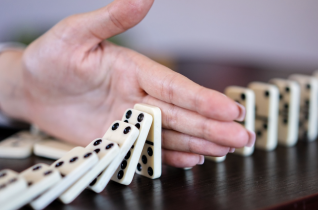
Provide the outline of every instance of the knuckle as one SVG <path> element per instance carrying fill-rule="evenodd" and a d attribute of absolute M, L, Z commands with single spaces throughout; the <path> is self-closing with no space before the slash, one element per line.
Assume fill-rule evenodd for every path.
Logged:
<path fill-rule="evenodd" d="M 130 27 L 125 26 L 125 23 L 124 25 L 120 18 L 117 17 L 116 13 L 111 10 L 106 11 L 108 12 L 108 15 L 110 20 L 113 24 L 116 27 L 121 30 L 126 30 Z"/>
<path fill-rule="evenodd" d="M 166 123 L 165 123 L 168 129 L 172 129 L 175 128 L 176 123 L 177 125 L 178 109 L 177 110 L 176 106 L 172 105 L 168 108 L 167 112 L 163 113 L 164 117 Z"/>
<path fill-rule="evenodd" d="M 163 98 L 169 103 L 171 103 L 173 101 L 174 95 L 174 84 L 177 77 L 177 74 L 172 74 L 174 75 L 168 75 L 162 82 L 161 89 L 160 91 Z"/>
<path fill-rule="evenodd" d="M 211 127 L 209 122 L 205 122 L 203 120 L 200 126 L 201 128 L 201 132 L 203 135 L 202 137 L 205 139 L 212 139 L 214 138 L 214 134 L 212 129 L 211 131 Z"/>
<path fill-rule="evenodd" d="M 205 96 L 204 93 L 205 88 L 201 86 L 200 86 L 195 95 L 194 102 L 194 106 L 195 106 L 194 108 L 196 111 L 201 109 L 204 112 L 202 113 L 207 113 L 211 110 L 208 110 L 209 107 L 207 106 L 203 106 L 201 105 L 206 104 L 207 99 L 208 98 L 203 96 Z"/>
<path fill-rule="evenodd" d="M 198 147 L 197 142 L 196 142 L 194 137 L 192 136 L 188 136 L 187 139 L 188 145 L 187 143 L 188 151 L 189 152 L 194 153 L 198 153 L 199 151 L 198 152 Z"/>

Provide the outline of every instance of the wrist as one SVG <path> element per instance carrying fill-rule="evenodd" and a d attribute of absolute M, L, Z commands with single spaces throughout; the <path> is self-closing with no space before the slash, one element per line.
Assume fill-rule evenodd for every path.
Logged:
<path fill-rule="evenodd" d="M 27 102 L 25 93 L 24 89 L 23 70 L 23 65 L 22 60 L 23 50 L 9 50 L 1 53 L 0 56 L 0 108 L 3 113 L 8 117 L 16 119 L 25 121 L 29 121 L 27 109 Z"/>

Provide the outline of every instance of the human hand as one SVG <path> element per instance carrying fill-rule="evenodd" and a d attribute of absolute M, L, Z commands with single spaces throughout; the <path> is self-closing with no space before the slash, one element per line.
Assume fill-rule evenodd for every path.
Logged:
<path fill-rule="evenodd" d="M 113 121 L 120 119 L 126 109 L 132 107 L 136 103 L 145 103 L 159 107 L 162 112 L 162 148 L 163 162 L 176 167 L 191 167 L 204 161 L 203 155 L 218 156 L 225 156 L 231 149 L 254 144 L 255 135 L 233 120 L 243 120 L 245 113 L 245 109 L 219 92 L 202 87 L 183 76 L 163 66 L 136 52 L 110 43 L 104 40 L 125 31 L 140 22 L 145 17 L 154 0 L 116 0 L 107 6 L 96 11 L 71 16 L 63 20 L 25 49 L 20 57 L 22 64 L 23 97 L 24 101 L 18 117 L 16 110 L 7 104 L 2 104 L 3 110 L 9 115 L 25 119 L 37 125 L 43 130 L 59 138 L 75 144 L 86 145 L 95 138 L 102 136 Z"/>

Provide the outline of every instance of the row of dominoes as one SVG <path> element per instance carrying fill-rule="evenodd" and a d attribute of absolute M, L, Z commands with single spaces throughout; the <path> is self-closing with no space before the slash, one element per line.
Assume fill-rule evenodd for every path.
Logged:
<path fill-rule="evenodd" d="M 296 74 L 290 75 L 288 79 L 271 79 L 269 83 L 253 82 L 248 85 L 248 88 L 233 86 L 227 87 L 224 94 L 241 104 L 246 108 L 246 114 L 245 121 L 241 123 L 248 129 L 256 132 L 256 138 L 255 147 L 261 149 L 269 151 L 274 150 L 278 144 L 285 146 L 292 146 L 296 144 L 298 139 L 304 139 L 309 141 L 313 141 L 317 138 L 318 124 L 318 71 L 311 76 Z M 251 155 L 255 151 L 253 147 L 237 148 L 234 153 L 245 156 Z M 217 162 L 223 161 L 225 156 L 221 157 L 206 157 Z"/>
<path fill-rule="evenodd" d="M 135 173 L 154 179 L 161 176 L 161 112 L 159 108 L 144 104 L 136 104 L 133 109 L 127 109 L 121 121 L 115 121 L 106 132 L 102 138 L 96 139 L 85 147 L 76 147 L 72 149 L 50 165 L 40 163 L 33 166 L 20 173 L 7 169 L 0 171 L 0 203 L 1 209 L 6 210 L 17 209 L 29 203 L 33 209 L 43 209 L 53 201 L 58 198 L 65 204 L 72 202 L 86 187 L 98 193 L 104 189 L 110 180 L 126 185 L 130 184 Z M 0 145 L 0 150 L 7 146 L 12 149 L 12 144 L 21 144 L 26 139 L 30 142 L 39 141 L 41 135 L 21 133 L 16 137 L 4 141 L 4 145 Z"/>

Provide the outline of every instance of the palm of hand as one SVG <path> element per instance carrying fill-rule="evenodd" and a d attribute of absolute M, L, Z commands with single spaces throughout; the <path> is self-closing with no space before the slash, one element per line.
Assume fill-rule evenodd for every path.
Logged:
<path fill-rule="evenodd" d="M 47 43 L 45 35 L 41 41 L 41 39 L 34 43 L 24 54 L 24 58 L 26 68 L 25 73 L 26 90 L 30 100 L 30 112 L 34 113 L 34 123 L 42 125 L 42 129 L 59 137 L 75 144 L 85 145 L 95 138 L 101 137 L 113 121 L 120 119 L 127 108 L 131 108 L 134 104 L 142 101 L 148 94 L 140 87 L 136 73 L 138 66 L 134 52 L 129 50 L 112 44 L 106 41 L 102 42 L 98 47 L 88 53 L 80 49 L 75 49 L 67 43 L 61 44 L 60 38 L 50 42 L 50 46 L 55 45 L 54 42 L 58 43 L 59 49 L 55 49 L 54 53 L 46 53 L 38 55 L 38 49 L 42 43 Z M 36 49 L 33 52 L 33 45 Z M 67 58 L 61 60 L 60 57 Z"/>

